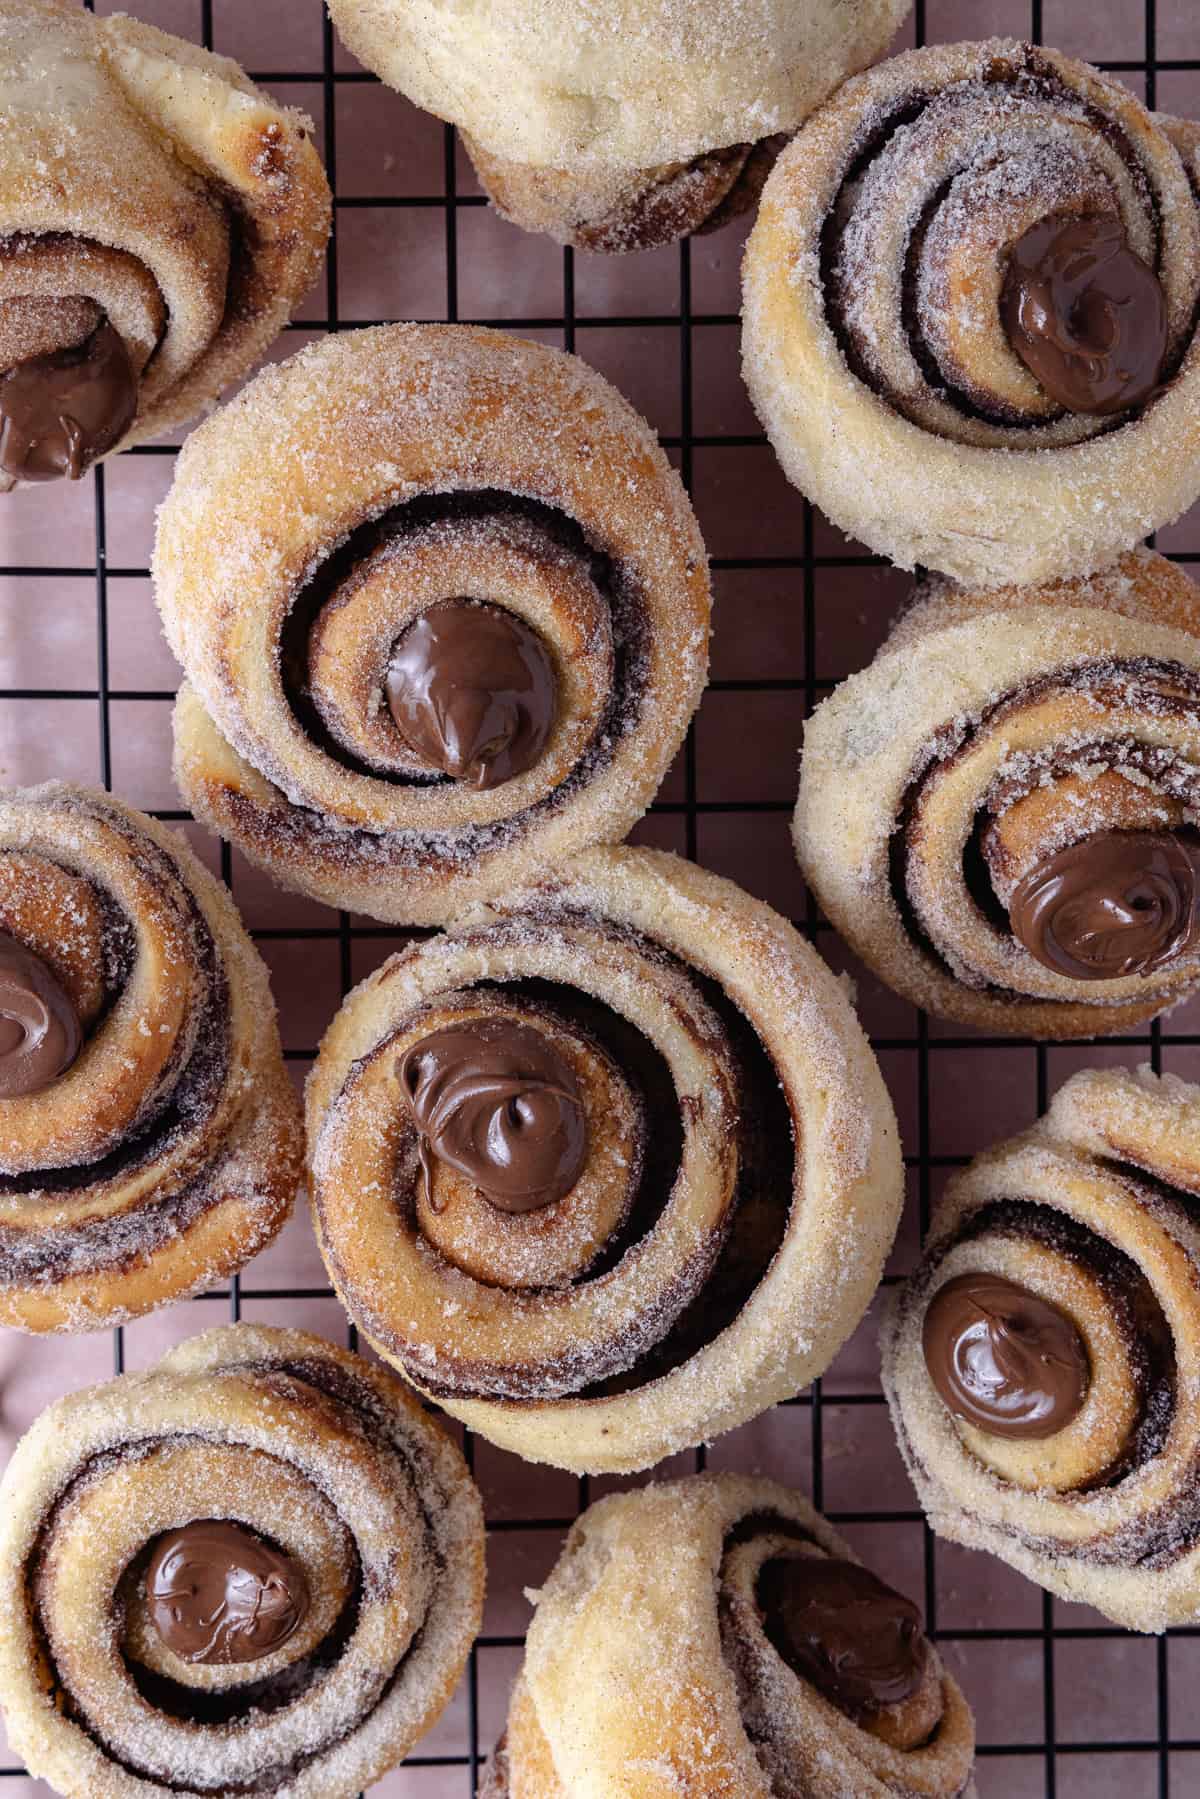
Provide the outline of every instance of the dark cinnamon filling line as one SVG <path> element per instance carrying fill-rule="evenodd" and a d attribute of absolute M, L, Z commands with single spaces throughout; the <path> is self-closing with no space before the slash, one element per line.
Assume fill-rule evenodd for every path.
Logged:
<path fill-rule="evenodd" d="M 1095 693 L 1102 701 L 1110 696 L 1125 706 L 1135 705 L 1151 715 L 1200 720 L 1200 678 L 1182 665 L 1150 657 L 1117 661 L 1098 661 L 1050 672 L 1003 695 L 963 728 L 945 732 L 921 761 L 904 790 L 888 846 L 890 894 L 908 937 L 944 974 L 957 979 L 947 958 L 929 935 L 908 893 L 908 863 L 920 805 L 927 788 L 973 749 L 978 739 L 1006 715 L 1059 689 Z M 1147 745 L 1100 740 L 1070 745 L 1037 760 L 1037 776 L 1061 774 L 1080 766 L 1133 767 L 1171 796 L 1200 804 L 1200 777 L 1172 752 Z M 995 891 L 981 843 L 995 802 L 1019 799 L 1037 783 L 1010 778 L 996 784 L 981 799 L 973 830 L 963 853 L 963 882 L 982 920 L 1001 936 L 1012 937 L 1008 913 Z M 978 990 L 998 999 L 1021 1002 L 1027 994 L 981 982 Z M 1200 835 L 1189 827 L 1179 833 L 1200 846 Z M 1048 999 L 1038 1002 L 1048 1005 L 1071 1003 Z"/>
<path fill-rule="evenodd" d="M 1161 270 L 1164 239 L 1160 202 L 1134 145 L 1117 121 L 1067 85 L 1033 45 L 1024 45 L 1021 66 L 997 57 L 988 70 L 935 91 L 923 90 L 899 100 L 882 118 L 877 115 L 866 121 L 849 149 L 838 193 L 822 229 L 820 247 L 821 282 L 827 323 L 854 377 L 905 416 L 913 416 L 902 395 L 881 385 L 847 321 L 840 267 L 845 226 L 852 209 L 855 186 L 898 131 L 918 120 L 928 103 L 956 93 L 963 107 L 988 86 L 1003 86 L 1016 95 L 1055 104 L 1061 103 L 1106 141 L 1120 156 L 1154 229 L 1156 271 Z M 966 419 L 998 426 L 1016 426 L 1032 435 L 1053 427 L 1065 415 L 1059 410 L 1046 419 L 1030 420 L 1008 409 L 989 409 L 943 370 L 921 326 L 916 277 L 927 232 L 961 172 L 960 167 L 940 185 L 927 202 L 907 245 L 900 328 L 928 385 Z M 1134 413 L 1140 417 L 1178 373 L 1200 321 L 1200 301 L 1190 329 L 1165 362 L 1156 394 Z M 1116 415 L 1098 434 L 1119 429 L 1129 420 L 1129 413 Z"/>
<path fill-rule="evenodd" d="M 282 1712 L 315 1686 L 335 1667 L 352 1638 L 362 1606 L 371 1594 L 356 1554 L 356 1573 L 345 1604 L 327 1637 L 300 1661 L 272 1676 L 218 1692 L 185 1687 L 122 1656 L 124 1666 L 142 1698 L 170 1716 L 205 1728 L 232 1725 L 256 1712 Z M 336 1364 L 305 1358 L 292 1362 L 239 1364 L 224 1371 L 281 1380 L 290 1403 L 303 1403 L 303 1388 L 310 1387 L 347 1410 L 357 1428 L 377 1447 L 382 1441 L 400 1468 L 420 1513 L 425 1548 L 441 1581 L 448 1574 L 445 1559 L 438 1550 L 433 1520 L 423 1495 L 428 1488 L 440 1492 L 432 1467 L 392 1434 L 390 1414 L 369 1389 Z M 180 1433 L 133 1442 L 91 1457 L 53 1499 L 27 1563 L 26 1583 L 32 1626 L 55 1699 L 108 1760 L 135 1777 L 150 1779 L 165 1790 L 182 1793 L 196 1790 L 197 1783 L 165 1780 L 153 1770 L 112 1754 L 99 1728 L 77 1706 L 52 1653 L 38 1597 L 38 1570 L 51 1548 L 57 1518 L 79 1489 L 125 1459 L 141 1459 L 164 1447 L 208 1441 L 204 1437 Z M 396 1665 L 344 1730 L 317 1749 L 267 1769 L 251 1782 L 200 1788 L 222 1799 L 250 1799 L 275 1792 L 352 1736 L 391 1695 L 424 1639 L 424 1620 Z M 126 1571 L 125 1579 L 149 1556 L 149 1543 Z M 337 1514 L 351 1541 L 355 1541 L 352 1524 Z"/>

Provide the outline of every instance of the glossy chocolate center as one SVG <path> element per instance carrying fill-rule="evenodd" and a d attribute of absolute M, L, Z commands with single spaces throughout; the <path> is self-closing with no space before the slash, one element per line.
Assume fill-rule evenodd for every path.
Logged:
<path fill-rule="evenodd" d="M 1013 249 L 1000 303 L 1004 325 L 1012 347 L 1050 397 L 1069 412 L 1092 415 L 1115 414 L 1144 403 L 1161 378 L 1168 340 L 1166 301 L 1156 273 L 1128 244 L 1120 219 L 1114 213 L 1078 216 L 1057 213 L 1025 232 Z"/>
<path fill-rule="evenodd" d="M 865 1568 L 846 1561 L 807 1555 L 775 1559 L 764 1565 L 757 1594 L 766 1635 L 786 1664 L 842 1710 L 855 1715 L 903 1702 L 915 1692 L 923 1678 L 929 1651 L 918 1608 Z"/>
<path fill-rule="evenodd" d="M 933 1384 L 950 1412 L 983 1430 L 1005 1438 L 1042 1439 L 1055 1435 L 1078 1415 L 1087 1397 L 1090 1369 L 1084 1344 L 1072 1321 L 1054 1305 L 1000 1276 L 974 1272 L 957 1277 L 938 1290 L 927 1309 L 923 1330 L 923 1353 Z"/>
<path fill-rule="evenodd" d="M 134 419 L 138 400 L 138 382 L 122 339 L 107 320 L 80 346 L 37 356 L 16 364 L 0 377 L 0 472 L 14 480 L 41 482 L 63 478 L 79 479 L 89 465 L 118 443 Z"/>
<path fill-rule="evenodd" d="M 309 1613 L 310 1597 L 306 1577 L 296 1562 L 241 1525 L 223 1520 L 204 1520 L 165 1535 L 155 1549 L 146 1574 L 146 1590 L 152 1622 L 167 1649 L 186 1662 L 222 1665 L 252 1662 L 272 1653 L 289 1640 Z"/>
<path fill-rule="evenodd" d="M 0 1098 L 15 1098 L 37 1093 L 50 1086 L 75 1061 L 82 1043 L 81 1025 L 74 1006 L 52 970 L 20 942 L 6 933 L 0 933 Z"/>
<path fill-rule="evenodd" d="M 486 1019 L 440 1029 L 403 1052 L 398 1071 L 401 1090 L 419 1137 L 427 1189 L 432 1201 L 430 1154 L 467 1176 L 499 1210 L 515 1214 L 533 1211 L 562 1198 L 576 1184 L 587 1154 L 587 1127 L 579 1086 L 572 1069 L 542 1032 L 512 1019 Z"/>
<path fill-rule="evenodd" d="M 1170 833 L 1105 832 L 1081 841 L 1041 861 L 1019 884 L 1008 906 L 1013 933 L 1037 960 L 1051 970 L 1078 980 L 1105 980 L 1150 973 L 1170 963 L 1190 947 L 1195 930 L 1196 867 L 1184 844 Z"/>
<path fill-rule="evenodd" d="M 387 703 L 399 732 L 416 753 L 443 772 L 481 789 L 492 788 L 531 768 L 538 760 L 557 714 L 557 683 L 549 654 L 539 635 L 513 613 L 489 604 L 463 599 L 444 602 L 418 616 L 396 643 L 386 682 Z"/>

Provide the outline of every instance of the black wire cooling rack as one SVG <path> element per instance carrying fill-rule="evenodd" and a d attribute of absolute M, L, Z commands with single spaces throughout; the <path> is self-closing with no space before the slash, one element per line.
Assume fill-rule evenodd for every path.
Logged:
<path fill-rule="evenodd" d="M 945 1558 L 961 1553 L 940 1548 L 912 1503 L 887 1510 L 869 1507 L 863 1479 L 857 1508 L 838 1507 L 847 1490 L 840 1469 L 828 1516 L 849 1530 L 898 1526 L 920 1534 L 927 1626 L 952 1660 L 981 1716 L 980 1799 L 1149 1798 L 1200 1794 L 1200 1712 L 1189 1696 L 1200 1667 L 1200 1627 L 1146 1643 L 1032 1589 L 1041 1617 L 1021 1625 L 964 1624 L 946 1614 Z M 694 303 L 695 245 L 678 247 L 678 306 L 668 311 L 577 308 L 578 261 L 570 249 L 561 252 L 561 298 L 557 308 L 526 317 L 473 318 L 460 308 L 463 218 L 486 201 L 460 183 L 455 133 L 444 127 L 440 192 L 366 197 L 338 193 L 338 97 L 375 81 L 340 55 L 320 0 L 293 0 L 292 17 L 320 15 L 320 68 L 256 68 L 250 73 L 286 101 L 299 89 L 323 96 L 323 149 L 340 225 L 358 208 L 387 208 L 403 236 L 407 214 L 440 210 L 444 220 L 445 298 L 440 318 L 556 335 L 568 350 L 577 348 L 577 327 L 675 334 L 680 401 L 678 431 L 662 439 L 691 489 L 699 453 L 766 450 L 762 435 L 696 430 L 713 332 L 737 330 L 737 311 L 709 311 Z M 999 1077 L 1017 1124 L 1030 1121 L 1072 1066 L 1103 1057 L 1200 1074 L 1200 1027 L 1174 1031 L 1160 1024 L 1091 1052 L 1063 1052 L 1028 1042 L 949 1034 L 918 1014 L 883 1005 L 873 1037 L 901 1110 L 912 1195 L 910 1256 L 944 1172 L 1003 1131 L 970 1125 L 972 1098 Z M 1200 72 L 1200 56 L 1159 56 L 1160 44 L 1200 52 L 1200 0 L 1029 0 L 915 0 L 915 42 L 1017 31 L 1052 42 L 1069 22 L 1075 50 L 1141 88 L 1150 107 L 1173 104 L 1163 81 Z M 700 508 L 711 541 L 738 553 L 713 556 L 718 630 L 735 633 L 743 616 L 737 577 L 760 575 L 788 588 L 791 610 L 802 609 L 802 633 L 789 639 L 798 673 L 714 678 L 709 696 L 738 695 L 753 732 L 752 695 L 790 695 L 797 741 L 803 716 L 852 664 L 824 673 L 827 620 L 862 601 L 862 571 L 883 569 L 878 559 L 833 547 L 828 529 L 797 497 L 794 512 L 799 554 L 756 555 L 757 530 L 735 546 Z M 111 562 L 106 468 L 93 470 L 95 540 L 92 564 L 1 564 L 0 577 L 29 584 L 28 599 L 43 581 L 93 578 L 97 648 L 95 688 L 3 687 L 0 702 L 72 700 L 96 703 L 100 778 L 112 787 L 115 705 L 170 701 L 170 691 L 116 687 L 110 679 L 110 581 L 148 578 L 149 570 Z M 376 1792 L 416 1799 L 429 1793 L 472 1795 L 492 1744 L 480 1731 L 483 1685 L 506 1688 L 522 1637 L 482 1635 L 469 1661 L 462 1746 L 447 1754 L 417 1753 Z M 727 796 L 711 778 L 714 757 L 698 754 L 697 727 L 692 728 L 672 792 L 653 809 L 673 847 L 706 861 L 704 826 L 722 815 L 753 817 L 783 859 L 791 797 Z M 890 1430 L 872 1360 L 869 1374 L 841 1390 L 829 1375 L 780 1411 L 784 1431 L 805 1412 L 811 1437 L 807 1484 L 819 1508 L 831 1490 L 831 1424 L 857 1410 L 873 1436 Z M 352 986 L 355 943 L 397 935 L 330 914 L 328 924 L 255 930 L 261 944 L 307 940 L 336 943 L 342 994 Z M 203 1296 L 206 1307 L 239 1319 L 244 1302 L 330 1299 L 329 1287 L 259 1286 L 250 1274 Z M 386 320 L 340 317 L 337 230 L 324 275 L 324 316 L 296 323 L 291 330 L 317 334 Z M 553 1518 L 509 1515 L 489 1521 L 495 1567 L 497 1540 L 521 1531 L 562 1532 L 593 1496 L 586 1476 L 576 1483 L 576 1513 Z M 216 0 L 192 0 L 197 19 L 176 25 L 219 51 L 230 10 L 256 0 Z M 839 967 L 847 964 L 828 926 L 809 901 L 797 922 Z M 876 596 L 856 659 L 864 663 L 884 634 L 889 607 Z M 1141 1699 L 1134 1734 L 1109 1735 L 1128 1710 L 1120 1692 L 1129 1669 Z M 949 1143 L 940 1127 L 944 1109 L 967 1105 L 967 1120 Z M 1103 58 L 1105 44 L 1127 50 L 1134 20 L 1142 31 L 1141 55 Z M 1171 543 L 1178 561 L 1200 562 L 1200 523 L 1193 542 Z M 737 702 L 717 699 L 711 719 L 708 742 Z M 125 1367 L 125 1331 L 112 1332 L 112 1369 Z M 707 1465 L 704 1449 L 672 1463 L 672 1474 Z M 723 849 L 729 873 L 739 873 L 736 834 Z M 1080 15 L 1094 17 L 1095 45 L 1080 40 Z M 146 446 L 131 456 L 174 457 L 172 446 Z M 289 1059 L 306 1063 L 316 1050 L 289 1046 Z M 27 1780 L 22 1767 L 4 1766 L 0 1780 Z M 232 857 L 223 846 L 220 868 L 232 886 Z M 186 822 L 184 811 L 157 809 L 157 817 Z M 1088 1735 L 1077 1735 L 1081 1692 Z M 474 1468 L 477 1447 L 468 1434 L 465 1453 Z M 619 268 L 605 292 L 622 294 Z M 1019 1661 L 1019 1691 L 1007 1690 Z"/>

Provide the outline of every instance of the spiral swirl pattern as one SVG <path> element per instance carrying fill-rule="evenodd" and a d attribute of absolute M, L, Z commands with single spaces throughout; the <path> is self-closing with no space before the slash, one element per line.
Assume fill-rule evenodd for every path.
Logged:
<path fill-rule="evenodd" d="M 975 595 L 934 581 L 923 588 L 871 667 L 844 683 L 809 722 L 795 822 L 796 848 L 811 886 L 844 938 L 892 987 L 936 1014 L 991 1029 L 1055 1039 L 1113 1032 L 1144 1021 L 1183 998 L 1197 981 L 1195 816 L 1200 797 L 1200 609 L 1194 584 L 1162 558 L 1141 550 L 1092 580 Z"/>
<path fill-rule="evenodd" d="M 541 1592 L 504 1738 L 484 1780 L 485 1799 L 583 1799 L 584 1794 L 634 1790 L 647 1799 L 664 1799 L 683 1788 L 703 1799 L 736 1793 L 743 1799 L 887 1799 L 888 1795 L 951 1799 L 973 1793 L 974 1722 L 964 1696 L 931 1646 L 924 1646 L 907 1697 L 851 1714 L 798 1672 L 764 1627 L 770 1584 L 782 1571 L 855 1564 L 847 1544 L 800 1496 L 764 1479 L 722 1475 L 659 1485 L 602 1500 L 582 1515 L 569 1536 L 563 1556 Z M 875 1641 L 860 1645 L 867 1658 L 880 1655 L 883 1611 L 872 1616 Z M 915 1613 L 899 1596 L 881 1589 L 882 1606 Z M 844 1637 L 833 1652 L 844 1669 L 849 1659 Z M 630 1605 L 636 1605 L 637 1629 L 629 1629 Z"/>
<path fill-rule="evenodd" d="M 126 17 L 96 18 L 65 0 L 4 0 L 0 28 L 0 485 L 81 471 L 97 457 L 185 422 L 251 366 L 299 303 L 316 275 L 329 226 L 330 194 L 303 115 L 275 105 L 231 62 Z M 38 405 L 36 392 L 65 370 L 81 435 L 73 445 L 60 433 L 53 404 Z M 109 392 L 88 401 L 71 374 L 81 362 L 97 369 Z M 17 376 L 32 383 L 33 417 L 23 419 L 11 385 Z"/>
<path fill-rule="evenodd" d="M 1152 117 L 1119 83 L 1055 52 L 1008 39 L 910 52 L 847 83 L 782 157 L 768 185 L 746 262 L 746 371 L 755 402 L 789 476 L 841 526 L 905 568 L 921 564 L 985 588 L 1089 573 L 1185 510 L 1200 493 L 1200 345 L 1195 328 L 1200 289 L 1200 216 L 1190 127 Z M 1069 221 L 1099 221 L 1124 244 L 1125 269 L 1161 310 L 1161 340 L 1144 395 L 1115 413 L 1098 414 L 1047 390 L 1007 325 L 1006 281 L 1027 235 Z M 1111 312 L 1103 333 L 1127 329 L 1131 307 Z M 1077 305 L 1062 329 L 1089 337 Z"/>
<path fill-rule="evenodd" d="M 382 1354 L 472 1428 L 527 1457 L 581 1470 L 640 1468 L 754 1415 L 820 1372 L 866 1308 L 897 1222 L 901 1183 L 894 1119 L 867 1043 L 830 974 L 785 922 L 725 882 L 653 851 L 592 851 L 467 921 L 394 957 L 350 997 L 326 1037 L 307 1094 L 311 1189 L 321 1249 L 343 1302 Z M 535 1029 L 564 1066 L 586 1118 L 587 1152 L 577 1180 L 561 1200 L 516 1215 L 500 1208 L 456 1168 L 437 1161 L 427 1184 L 400 1072 L 412 1047 L 483 1020 Z"/>
<path fill-rule="evenodd" d="M 1152 1631 L 1195 1620 L 1200 1602 L 1200 1512 L 1196 1479 L 1200 1426 L 1196 1402 L 1200 1312 L 1196 1298 L 1200 1242 L 1193 1215 L 1200 1184 L 1200 1088 L 1144 1071 L 1088 1071 L 1070 1079 L 1035 1128 L 977 1158 L 946 1190 L 920 1268 L 898 1296 L 883 1330 L 884 1380 L 900 1445 L 933 1528 L 956 1541 L 988 1549 L 1049 1590 L 1096 1607 L 1128 1628 Z M 1064 1313 L 1084 1344 L 1090 1374 L 1082 1407 L 1050 1435 L 1016 1441 L 955 1417 L 934 1390 L 922 1351 L 922 1324 L 939 1291 L 954 1278 L 981 1273 L 1011 1281 Z"/>
<path fill-rule="evenodd" d="M 0 1556 L 0 1695 L 11 1740 L 30 1768 L 70 1799 L 180 1791 L 220 1799 L 285 1791 L 299 1799 L 348 1799 L 396 1764 L 438 1717 L 458 1680 L 480 1621 L 483 1591 L 483 1510 L 460 1454 L 393 1376 L 320 1339 L 295 1332 L 241 1325 L 211 1331 L 178 1347 L 152 1370 L 70 1396 L 47 1411 L 19 1445 L 4 1477 Z M 272 1546 L 273 1563 L 290 1567 L 308 1600 L 297 1630 L 253 1660 L 187 1660 L 158 1628 L 147 1571 L 156 1547 L 173 1533 L 228 1520 Z"/>
<path fill-rule="evenodd" d="M 681 742 L 705 680 L 710 599 L 703 546 L 683 489 L 646 426 L 600 377 L 564 354 L 488 331 L 451 327 L 391 327 L 334 338 L 261 375 L 242 396 L 190 439 L 161 519 L 154 567 L 166 630 L 189 676 L 176 718 L 177 776 L 194 809 L 287 885 L 391 921 L 442 923 L 466 902 L 504 890 L 535 860 L 622 836 L 646 807 Z M 390 661 L 407 628 L 447 603 L 485 605 L 533 632 L 553 670 L 554 722 L 532 764 L 491 786 L 446 774 L 404 736 L 385 698 Z M 461 682 L 447 666 L 447 708 Z"/>
<path fill-rule="evenodd" d="M 225 892 L 174 834 L 102 793 L 62 786 L 8 791 L 0 802 L 0 932 L 42 961 L 68 999 L 79 1022 L 83 1045 L 67 1068 L 33 1090 L 0 1098 L 0 1321 L 27 1330 L 95 1329 L 193 1292 L 238 1269 L 276 1233 L 291 1208 L 303 1170 L 299 1107 L 282 1061 L 267 975 Z"/>

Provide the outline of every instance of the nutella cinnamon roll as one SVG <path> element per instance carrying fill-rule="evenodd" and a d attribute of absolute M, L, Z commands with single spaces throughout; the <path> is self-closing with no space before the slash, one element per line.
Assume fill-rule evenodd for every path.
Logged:
<path fill-rule="evenodd" d="M 211 1331 L 175 1348 L 153 1369 L 67 1396 L 45 1412 L 17 1447 L 0 1486 L 0 1697 L 10 1741 L 29 1769 L 68 1799 L 139 1799 L 162 1792 L 232 1799 L 283 1792 L 291 1799 L 350 1799 L 401 1761 L 442 1712 L 461 1674 L 481 1619 L 484 1578 L 483 1508 L 461 1454 L 392 1374 L 314 1336 L 238 1324 Z"/>
<path fill-rule="evenodd" d="M 812 118 L 771 175 L 745 261 L 745 371 L 756 406 L 788 476 L 842 528 L 906 568 L 920 564 L 981 587 L 1040 582 L 1102 568 L 1200 497 L 1200 175 L 1194 126 L 1152 115 L 1117 81 L 1054 51 L 1005 39 L 909 52 L 849 82 Z"/>
<path fill-rule="evenodd" d="M 598 1501 L 572 1527 L 563 1555 L 539 1595 L 504 1738 L 486 1774 L 481 1799 L 586 1799 L 595 1794 L 660 1799 L 684 1791 L 698 1799 L 889 1799 L 962 1799 L 973 1793 L 974 1721 L 965 1698 L 923 1630 L 919 1609 L 860 1563 L 843 1539 L 801 1496 L 765 1479 L 726 1474 L 655 1485 Z"/>
<path fill-rule="evenodd" d="M 432 7 L 407 0 L 330 0 L 330 11 L 349 48 L 392 87 L 459 128 L 480 180 L 500 213 L 516 224 L 585 250 L 619 253 L 654 247 L 716 228 L 755 205 L 776 156 L 803 119 L 849 74 L 878 56 L 910 9 L 910 0 L 744 0 L 735 8 L 716 0 L 605 0 L 582 7 L 573 0 L 493 0 L 487 7 Z"/>
<path fill-rule="evenodd" d="M 261 375 L 187 444 L 159 523 L 154 572 L 167 634 L 188 675 L 176 713 L 176 777 L 194 811 L 286 886 L 390 922 L 442 923 L 469 902 L 510 889 L 534 862 L 624 836 L 647 807 L 682 741 L 705 682 L 710 602 L 704 545 L 682 486 L 646 425 L 600 376 L 564 353 L 481 329 L 398 325 L 331 338 Z"/>
<path fill-rule="evenodd" d="M 1200 1364 L 1200 1233 L 1195 1220 L 1200 1184 L 1200 1088 L 1143 1071 L 1092 1070 L 1071 1078 L 1032 1130 L 985 1153 L 948 1184 L 918 1271 L 898 1294 L 883 1329 L 884 1384 L 902 1451 L 932 1527 L 945 1537 L 992 1552 L 1053 1593 L 1097 1608 L 1130 1630 L 1155 1631 L 1200 1619 Z"/>
<path fill-rule="evenodd" d="M 870 668 L 844 682 L 808 723 L 795 823 L 797 852 L 811 888 L 845 940 L 889 985 L 931 1013 L 988 1029 L 1045 1038 L 1073 1038 L 1133 1029 L 1188 996 L 1200 980 L 1200 596 L 1190 579 L 1160 556 L 1140 549 L 1100 576 L 1042 587 L 974 593 L 935 579 L 925 584 Z"/>
<path fill-rule="evenodd" d="M 276 1234 L 290 1210 L 304 1170 L 300 1108 L 283 1063 L 267 975 L 224 889 L 199 863 L 176 834 L 100 792 L 55 785 L 0 795 L 0 1323 L 30 1331 L 93 1330 L 198 1291 L 237 1270 Z"/>
<path fill-rule="evenodd" d="M 295 310 L 315 278 L 329 228 L 330 196 L 306 117 L 274 103 L 232 62 L 122 15 L 97 18 L 69 0 L 0 0 L 0 487 L 79 476 L 98 458 L 189 421 L 250 367 Z"/>
<path fill-rule="evenodd" d="M 310 1186 L 319 1241 L 338 1295 L 375 1348 L 470 1428 L 527 1458 L 581 1471 L 640 1469 L 750 1419 L 820 1374 L 865 1312 L 898 1221 L 903 1184 L 894 1118 L 875 1061 L 837 981 L 787 923 L 727 882 L 660 852 L 602 848 L 581 855 L 391 959 L 349 997 L 325 1038 L 307 1090 Z"/>

